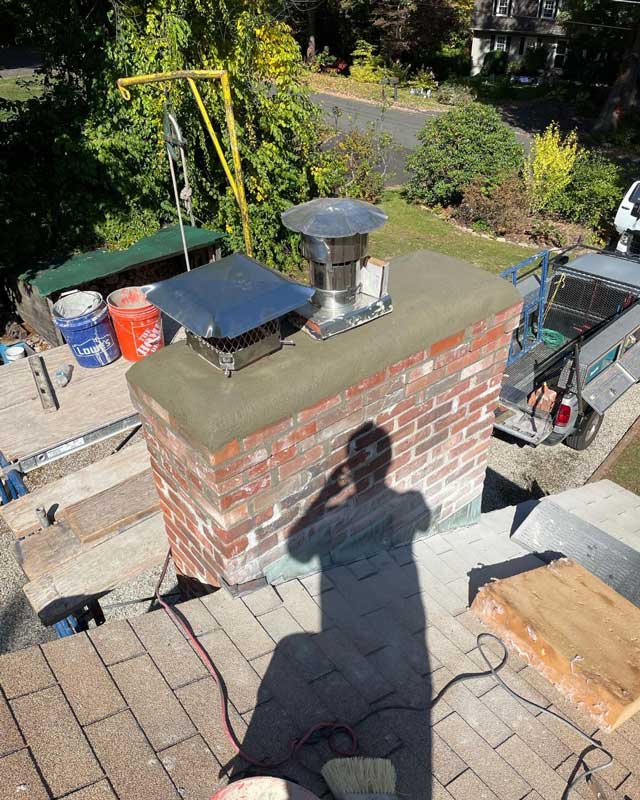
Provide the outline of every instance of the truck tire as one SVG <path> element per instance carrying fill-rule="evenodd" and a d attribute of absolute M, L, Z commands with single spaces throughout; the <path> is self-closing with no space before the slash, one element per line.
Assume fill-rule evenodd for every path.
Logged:
<path fill-rule="evenodd" d="M 587 449 L 595 439 L 602 423 L 604 416 L 592 409 L 590 409 L 584 416 L 577 431 L 566 438 L 565 443 L 571 448 L 575 450 L 580 451 Z"/>

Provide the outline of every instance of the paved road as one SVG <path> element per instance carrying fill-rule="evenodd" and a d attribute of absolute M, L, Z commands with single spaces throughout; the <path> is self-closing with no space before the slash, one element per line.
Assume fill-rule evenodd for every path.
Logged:
<path fill-rule="evenodd" d="M 417 135 L 428 119 L 438 116 L 442 112 L 436 111 L 421 112 L 400 110 L 392 108 L 387 108 L 360 100 L 332 95 L 313 93 L 310 97 L 324 110 L 324 115 L 328 122 L 335 124 L 334 108 L 338 107 L 343 112 L 338 121 L 338 129 L 345 131 L 364 128 L 370 123 L 375 123 L 380 131 L 390 133 L 399 146 L 407 150 L 413 150 L 418 144 Z M 518 139 L 527 147 L 531 137 L 523 128 L 512 125 Z"/>

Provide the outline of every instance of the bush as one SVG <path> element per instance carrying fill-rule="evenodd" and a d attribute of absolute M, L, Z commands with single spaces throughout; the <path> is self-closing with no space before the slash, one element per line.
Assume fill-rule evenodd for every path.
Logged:
<path fill-rule="evenodd" d="M 525 232 L 527 225 L 527 207 L 526 188 L 520 174 L 514 173 L 506 178 L 499 186 L 486 188 L 482 180 L 475 180 L 465 189 L 462 201 L 454 216 L 464 224 L 476 229 L 482 228 L 500 236 Z"/>
<path fill-rule="evenodd" d="M 559 212 L 568 220 L 586 225 L 600 233 L 606 232 L 612 227 L 616 209 L 624 193 L 625 187 L 622 182 L 622 177 L 620 167 L 600 154 L 581 151 L 575 161 L 570 181 L 561 198 Z"/>
<path fill-rule="evenodd" d="M 577 134 L 573 131 L 563 138 L 558 125 L 555 121 L 549 125 L 543 133 L 535 135 L 526 170 L 526 178 L 530 204 L 533 211 L 538 212 L 555 213 L 560 211 L 564 192 L 571 180 L 572 173 L 578 154 Z"/>
<path fill-rule="evenodd" d="M 316 53 L 312 60 L 309 61 L 308 67 L 313 72 L 322 72 L 336 65 L 337 57 L 331 54 L 327 45 L 322 50 Z"/>
<path fill-rule="evenodd" d="M 543 72 L 547 69 L 549 62 L 549 49 L 545 46 L 539 46 L 541 47 L 529 48 L 525 51 L 520 70 L 520 74 L 528 76 L 536 76 Z"/>
<path fill-rule="evenodd" d="M 377 54 L 377 47 L 361 39 L 356 42 L 356 47 L 352 53 L 353 62 L 349 73 L 351 78 L 358 82 L 378 83 L 386 74 L 382 57 Z"/>
<path fill-rule="evenodd" d="M 313 170 L 315 181 L 321 195 L 349 197 L 375 202 L 381 199 L 388 168 L 388 159 L 392 144 L 392 136 L 380 133 L 373 124 L 365 131 L 354 130 L 346 134 L 330 149 L 323 152 L 322 165 Z"/>
<path fill-rule="evenodd" d="M 523 160 L 523 148 L 518 142 L 512 129 L 505 125 L 497 111 L 488 106 L 470 103 L 428 121 L 418 136 L 421 143 L 408 160 L 407 166 L 414 174 L 406 188 L 406 194 L 409 199 L 433 205 L 457 204 L 461 201 L 464 188 L 477 179 L 487 188 L 500 184 L 507 175 L 521 168 Z"/>
<path fill-rule="evenodd" d="M 494 50 L 486 53 L 481 70 L 481 74 L 485 76 L 503 76 L 506 72 L 508 61 L 508 55 L 506 51 L 500 50 Z"/>
<path fill-rule="evenodd" d="M 439 87 L 433 71 L 431 68 L 426 68 L 423 66 L 412 76 L 408 83 L 409 86 L 424 91 L 435 90 Z"/>
<path fill-rule="evenodd" d="M 445 83 L 440 86 L 436 93 L 436 97 L 437 101 L 444 105 L 463 105 L 472 102 L 475 98 L 475 93 L 463 84 Z"/>

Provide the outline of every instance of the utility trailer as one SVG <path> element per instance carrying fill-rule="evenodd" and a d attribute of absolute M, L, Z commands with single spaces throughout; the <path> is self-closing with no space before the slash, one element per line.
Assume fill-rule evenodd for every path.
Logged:
<path fill-rule="evenodd" d="M 563 442 L 577 451 L 586 449 L 595 439 L 605 413 L 640 377 L 640 263 L 614 254 L 580 246 L 587 253 L 570 260 L 574 247 L 554 257 L 546 250 L 502 272 L 502 277 L 511 281 L 523 297 L 523 309 L 519 325 L 512 338 L 500 398 L 495 414 L 495 428 L 533 446 Z"/>

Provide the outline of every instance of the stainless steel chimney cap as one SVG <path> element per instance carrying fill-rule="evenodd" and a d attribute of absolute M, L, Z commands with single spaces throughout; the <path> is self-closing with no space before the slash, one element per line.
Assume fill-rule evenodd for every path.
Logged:
<path fill-rule="evenodd" d="M 282 223 L 291 230 L 310 236 L 324 238 L 338 238 L 367 233 L 380 227 L 387 221 L 388 217 L 381 209 L 367 202 L 348 198 L 317 198 L 289 209 L 281 214 Z"/>

